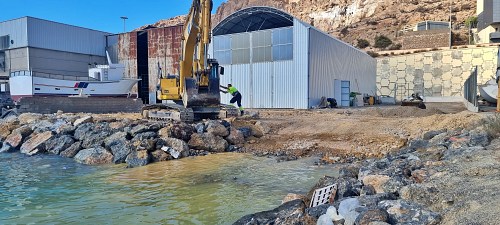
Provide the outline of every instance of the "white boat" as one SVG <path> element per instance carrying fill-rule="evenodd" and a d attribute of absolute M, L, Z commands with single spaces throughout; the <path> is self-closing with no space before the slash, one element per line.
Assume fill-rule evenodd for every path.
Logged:
<path fill-rule="evenodd" d="M 131 95 L 131 88 L 141 79 L 124 79 L 124 65 L 120 64 L 115 64 L 109 63 L 109 65 L 97 65 L 93 68 L 89 68 L 89 72 L 88 77 L 51 74 L 32 71 L 19 71 L 11 72 L 9 77 L 10 87 L 10 93 L 13 100 L 18 102 L 22 97 L 43 96 L 70 96 L 75 95 L 96 97 L 107 96 L 111 96 L 116 97 L 121 96 L 125 97 Z M 108 57 L 108 62 L 111 62 Z"/>
<path fill-rule="evenodd" d="M 496 103 L 497 101 L 498 90 L 498 86 L 495 79 L 491 79 L 493 80 L 489 80 L 486 84 L 482 85 L 479 85 L 479 90 L 481 98 L 482 97 L 487 101 L 491 103 Z"/>

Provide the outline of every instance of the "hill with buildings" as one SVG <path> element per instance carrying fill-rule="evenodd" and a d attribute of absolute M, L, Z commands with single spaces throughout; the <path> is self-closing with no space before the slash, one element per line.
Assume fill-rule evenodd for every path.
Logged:
<path fill-rule="evenodd" d="M 381 35 L 387 36 L 396 43 L 400 42 L 398 32 L 406 26 L 410 26 L 424 20 L 443 21 L 449 21 L 450 15 L 450 2 L 452 6 L 452 20 L 454 24 L 453 28 L 463 35 L 464 22 L 468 18 L 476 14 L 476 1 L 470 0 L 457 1 L 423 0 L 400 0 L 396 1 L 388 0 L 270 0 L 228 0 L 217 8 L 213 18 L 214 25 L 234 12 L 247 7 L 256 6 L 268 6 L 280 9 L 326 32 L 347 42 L 356 45 L 358 39 L 365 39 L 373 46 L 375 37 Z M 151 26 L 162 27 L 182 24 L 185 17 L 179 16 L 159 21 Z M 465 36 L 456 40 L 466 40 Z"/>

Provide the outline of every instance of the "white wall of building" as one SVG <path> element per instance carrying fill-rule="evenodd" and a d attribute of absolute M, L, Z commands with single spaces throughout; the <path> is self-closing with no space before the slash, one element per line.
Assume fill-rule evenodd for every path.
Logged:
<path fill-rule="evenodd" d="M 335 79 L 342 80 L 346 80 L 350 81 L 352 92 L 359 92 L 363 94 L 375 95 L 376 91 L 376 60 L 364 52 L 349 45 L 322 32 L 315 29 L 310 29 L 309 54 L 309 105 L 312 106 L 318 105 L 322 96 L 329 97 L 334 97 L 335 88 L 334 87 Z"/>

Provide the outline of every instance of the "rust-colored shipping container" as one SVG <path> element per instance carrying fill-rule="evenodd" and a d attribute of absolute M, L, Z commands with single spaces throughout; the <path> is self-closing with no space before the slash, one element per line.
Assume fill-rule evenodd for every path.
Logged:
<path fill-rule="evenodd" d="M 124 64 L 126 68 L 125 73 L 125 77 L 132 78 L 140 78 L 144 80 L 134 87 L 132 91 L 136 93 L 146 102 L 152 102 L 155 98 L 160 66 L 164 75 L 171 74 L 178 74 L 179 66 L 179 61 L 182 49 L 181 45 L 183 25 L 176 26 L 161 28 L 152 28 L 142 31 L 132 32 L 119 34 L 118 43 L 118 58 L 120 63 Z M 145 51 L 147 51 L 147 59 L 146 56 Z M 147 65 L 147 69 L 143 68 Z M 147 37 L 147 44 L 145 41 Z"/>

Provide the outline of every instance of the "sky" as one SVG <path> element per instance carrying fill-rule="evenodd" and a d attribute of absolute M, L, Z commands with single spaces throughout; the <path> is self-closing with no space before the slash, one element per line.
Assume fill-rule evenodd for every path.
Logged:
<path fill-rule="evenodd" d="M 180 15 L 187 14 L 192 3 L 192 0 L 1 0 L 1 4 L 0 22 L 27 16 L 93 29 L 113 33 L 120 33 L 124 31 L 124 25 L 123 21 L 120 17 L 125 16 L 129 18 L 125 22 L 126 31 L 130 31 L 141 26 L 154 23 L 162 19 L 166 19 Z M 213 0 L 214 4 L 214 8 L 212 11 L 213 15 L 217 8 L 224 0 Z"/>

